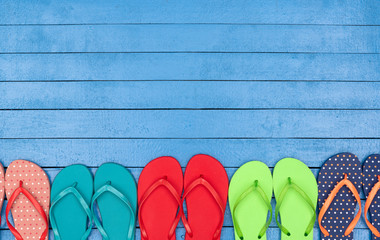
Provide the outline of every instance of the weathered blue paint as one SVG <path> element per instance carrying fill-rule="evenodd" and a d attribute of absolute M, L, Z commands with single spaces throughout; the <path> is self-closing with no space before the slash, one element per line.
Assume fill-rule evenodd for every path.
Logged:
<path fill-rule="evenodd" d="M 361 160 L 372 153 L 380 152 L 380 0 L 357 0 L 265 1 L 224 0 L 164 1 L 113 0 L 105 1 L 74 0 L 28 1 L 0 0 L 0 161 L 6 166 L 15 159 L 28 159 L 44 167 L 52 181 L 61 168 L 74 163 L 82 163 L 90 166 L 94 174 L 99 165 L 108 161 L 120 163 L 128 167 L 137 180 L 144 165 L 157 156 L 168 155 L 176 157 L 184 168 L 193 154 L 204 153 L 214 156 L 224 164 L 230 178 L 239 165 L 251 160 L 261 160 L 272 168 L 282 157 L 295 157 L 305 162 L 316 175 L 320 166 L 331 155 L 344 151 L 355 152 Z M 233 232 L 229 209 L 227 209 L 222 240 L 233 240 Z M 355 239 L 369 239 L 370 233 L 362 218 L 355 229 Z M 279 240 L 280 232 L 273 221 L 268 231 L 268 239 Z M 3 222 L 0 232 L 0 239 L 12 239 L 11 234 Z M 180 224 L 177 234 L 179 240 L 184 238 L 184 230 Z M 102 239 L 95 229 L 90 239 Z M 314 239 L 319 239 L 319 232 L 316 225 Z"/>

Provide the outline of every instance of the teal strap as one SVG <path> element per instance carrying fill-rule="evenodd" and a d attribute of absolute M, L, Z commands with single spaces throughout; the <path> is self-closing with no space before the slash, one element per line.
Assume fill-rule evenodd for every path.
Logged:
<path fill-rule="evenodd" d="M 254 192 L 258 192 L 264 202 L 265 203 L 270 214 L 269 218 L 259 233 L 258 239 L 259 238 L 260 239 L 266 232 L 266 231 L 270 224 L 272 219 L 272 207 L 270 201 L 267 196 L 263 190 L 258 184 L 258 180 L 255 180 L 254 184 L 244 191 L 239 197 L 234 205 L 232 213 L 233 222 L 235 227 L 236 232 L 239 238 L 242 240 L 244 239 L 243 235 L 236 217 L 236 210 L 239 205 L 243 199 L 244 199 L 250 194 Z"/>
<path fill-rule="evenodd" d="M 312 230 L 316 219 L 316 210 L 314 205 L 312 201 L 304 191 L 297 185 L 293 182 L 292 182 L 290 177 L 288 177 L 288 182 L 281 192 L 276 205 L 275 212 L 276 222 L 282 232 L 289 236 L 291 235 L 289 231 L 278 221 L 278 215 L 283 201 L 287 193 L 290 188 L 294 189 L 309 205 L 312 209 L 314 213 L 313 212 L 313 216 L 306 229 L 304 235 L 308 236 Z"/>
<path fill-rule="evenodd" d="M 93 213 L 95 225 L 96 225 L 104 240 L 109 240 L 109 238 L 104 228 L 97 217 L 96 216 L 94 210 L 95 210 L 94 205 L 95 202 L 99 196 L 106 192 L 110 192 L 111 193 L 117 197 L 127 206 L 131 213 L 132 218 L 129 225 L 128 234 L 128 239 L 132 240 L 134 234 L 136 217 L 136 213 L 127 197 L 122 193 L 112 186 L 111 187 L 111 182 L 107 182 L 107 183 L 96 191 L 92 199 L 91 208 L 92 213 Z"/>
<path fill-rule="evenodd" d="M 73 194 L 77 199 L 78 200 L 89 219 L 89 225 L 87 229 L 81 238 L 81 240 L 86 240 L 88 237 L 92 229 L 92 217 L 90 209 L 82 195 L 80 194 L 76 188 L 77 183 L 74 183 L 72 186 L 65 189 L 58 194 L 52 202 L 49 214 L 50 216 L 50 220 L 53 231 L 55 238 L 55 240 L 61 240 L 61 239 L 56 222 L 53 209 L 59 201 L 69 194 Z"/>

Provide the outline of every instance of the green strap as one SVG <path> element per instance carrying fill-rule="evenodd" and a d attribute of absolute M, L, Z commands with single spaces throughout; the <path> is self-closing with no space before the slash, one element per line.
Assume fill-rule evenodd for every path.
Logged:
<path fill-rule="evenodd" d="M 276 205 L 275 212 L 276 223 L 282 232 L 289 236 L 291 235 L 289 231 L 278 221 L 278 215 L 283 201 L 287 193 L 290 188 L 294 189 L 309 205 L 312 209 L 314 213 L 312 218 L 307 227 L 305 231 L 305 236 L 308 236 L 312 230 L 316 219 L 316 210 L 314 205 L 312 201 L 304 191 L 297 185 L 293 182 L 292 182 L 290 177 L 288 177 L 288 182 L 281 192 Z"/>
<path fill-rule="evenodd" d="M 81 238 L 81 240 L 86 240 L 88 237 L 92 229 L 92 215 L 90 209 L 87 204 L 85 200 L 75 187 L 76 187 L 77 183 L 74 183 L 72 186 L 65 189 L 58 194 L 52 202 L 49 215 L 50 215 L 50 220 L 53 231 L 55 238 L 55 240 L 59 240 L 61 239 L 56 222 L 53 209 L 59 201 L 69 194 L 73 194 L 75 196 L 85 212 L 89 219 L 89 225 L 87 229 Z M 71 216 L 74 217 L 76 216 Z"/>
<path fill-rule="evenodd" d="M 242 201 L 244 199 L 250 194 L 257 191 L 266 205 L 270 213 L 269 218 L 259 233 L 258 239 L 259 238 L 260 239 L 266 232 L 266 231 L 270 224 L 272 219 L 272 207 L 270 201 L 263 190 L 258 184 L 258 180 L 255 180 L 254 184 L 247 189 L 240 195 L 235 204 L 233 208 L 232 217 L 236 232 L 239 238 L 243 240 L 244 238 L 238 222 L 237 219 L 236 214 L 236 210 L 239 205 Z"/>
<path fill-rule="evenodd" d="M 94 217 L 94 222 L 102 236 L 104 240 L 109 240 L 109 238 L 104 228 L 96 216 L 95 211 L 94 204 L 98 197 L 102 195 L 103 193 L 108 192 L 112 193 L 114 195 L 120 199 L 128 208 L 130 210 L 132 219 L 131 219 L 128 230 L 128 235 L 127 239 L 132 240 L 136 222 L 136 213 L 133 209 L 131 204 L 127 197 L 122 193 L 112 186 L 111 187 L 111 182 L 107 182 L 106 184 L 97 190 L 93 196 L 91 206 L 91 211 Z"/>

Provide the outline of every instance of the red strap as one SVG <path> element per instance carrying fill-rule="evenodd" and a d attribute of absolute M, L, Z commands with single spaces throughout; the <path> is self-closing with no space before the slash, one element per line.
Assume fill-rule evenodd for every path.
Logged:
<path fill-rule="evenodd" d="M 180 198 L 176 190 L 171 183 L 167 181 L 167 177 L 163 177 L 165 178 L 160 179 L 153 184 L 146 190 L 141 199 L 139 203 L 138 219 L 139 219 L 141 233 L 144 240 L 148 240 L 149 239 L 142 219 L 141 214 L 141 210 L 145 202 L 154 191 L 161 186 L 163 186 L 167 189 L 168 189 L 171 194 L 175 199 L 177 202 L 179 207 L 179 211 L 169 231 L 168 238 L 170 240 L 173 236 L 175 234 L 175 230 L 178 224 L 183 211 Z"/>
<path fill-rule="evenodd" d="M 12 206 L 15 200 L 18 196 L 21 193 L 25 195 L 33 205 L 37 211 L 42 217 L 45 223 L 46 227 L 40 238 L 40 240 L 45 240 L 47 236 L 48 232 L 48 222 L 47 217 L 43 209 L 36 199 L 34 198 L 32 194 L 29 193 L 26 189 L 22 187 L 23 183 L 24 182 L 20 181 L 20 185 L 12 194 L 8 201 L 8 203 L 6 209 L 6 218 L 7 224 L 13 235 L 15 236 L 16 240 L 23 240 L 22 236 L 19 233 L 12 225 L 9 221 L 8 217 Z"/>
<path fill-rule="evenodd" d="M 378 178 L 378 182 L 373 186 L 369 194 L 368 195 L 365 205 L 364 212 L 364 217 L 367 225 L 372 232 L 376 237 L 380 237 L 380 234 L 378 230 L 371 224 L 367 218 L 367 214 L 371 204 L 373 200 L 380 188 L 380 175 L 378 175 L 377 178 Z"/>
<path fill-rule="evenodd" d="M 347 179 L 347 174 L 344 174 L 344 179 L 341 180 L 330 193 L 328 197 L 325 201 L 320 211 L 318 218 L 318 220 L 321 232 L 326 236 L 329 236 L 329 232 L 322 226 L 322 219 L 324 215 L 328 209 L 333 200 L 341 188 L 345 185 L 348 187 L 353 194 L 357 201 L 359 205 L 359 211 L 355 217 L 349 225 L 345 231 L 344 235 L 347 236 L 352 232 L 355 226 L 360 218 L 361 212 L 362 211 L 361 204 L 360 196 L 356 188 L 352 183 L 351 181 Z"/>
<path fill-rule="evenodd" d="M 198 179 L 194 180 L 187 188 L 183 196 L 181 205 L 183 205 L 183 203 L 188 194 L 195 188 L 198 186 L 202 186 L 204 187 L 210 192 L 214 199 L 220 209 L 221 216 L 220 218 L 220 222 L 214 234 L 213 239 L 217 239 L 220 235 L 223 225 L 224 209 L 224 205 L 222 200 L 217 192 L 207 180 L 203 178 L 202 174 Z M 183 212 L 182 219 L 187 233 L 191 238 L 193 235 L 193 233 L 187 220 L 184 213 Z"/>

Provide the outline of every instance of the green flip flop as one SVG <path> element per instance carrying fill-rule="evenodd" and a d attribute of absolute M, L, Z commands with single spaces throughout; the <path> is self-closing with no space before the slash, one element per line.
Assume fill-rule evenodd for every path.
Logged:
<path fill-rule="evenodd" d="M 121 239 L 130 240 L 134 239 L 135 233 L 136 216 L 137 208 L 137 189 L 135 180 L 131 173 L 124 167 L 118 164 L 112 163 L 105 163 L 99 167 L 95 175 L 94 184 L 94 188 L 95 192 L 91 204 L 91 210 L 93 214 L 94 221 L 104 240 L 117 240 Z M 95 202 L 97 203 L 102 221 L 101 223 L 96 216 L 95 209 Z"/>
<path fill-rule="evenodd" d="M 235 239 L 246 239 L 248 240 L 259 239 L 266 240 L 266 231 L 272 219 L 272 208 L 271 204 L 272 192 L 272 176 L 269 168 L 264 163 L 257 161 L 252 161 L 245 164 L 238 169 L 233 176 L 230 183 L 229 194 L 229 201 L 235 232 Z M 269 211 L 269 218 L 267 221 L 268 215 Z"/>
<path fill-rule="evenodd" d="M 51 189 L 51 197 L 50 220 L 54 235 L 56 240 L 83 240 L 87 239 L 92 229 L 92 215 L 89 206 L 93 192 L 93 179 L 89 170 L 84 165 L 72 165 L 65 168 L 56 176 Z"/>
<path fill-rule="evenodd" d="M 309 168 L 299 160 L 291 158 L 284 158 L 277 163 L 273 172 L 273 179 L 274 193 L 276 200 L 276 206 L 275 211 L 276 221 L 281 231 L 281 240 L 313 240 L 313 229 L 316 218 L 316 209 L 318 194 L 318 187 L 315 177 Z M 281 218 L 281 224 L 278 219 L 278 214 Z"/>

